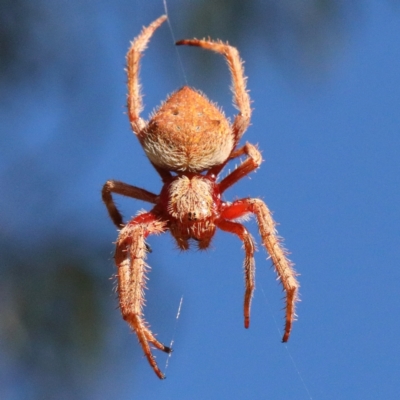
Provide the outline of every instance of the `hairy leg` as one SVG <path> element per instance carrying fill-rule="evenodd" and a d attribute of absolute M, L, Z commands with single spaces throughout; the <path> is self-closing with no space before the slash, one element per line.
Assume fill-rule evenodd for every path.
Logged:
<path fill-rule="evenodd" d="M 158 377 L 163 380 L 164 375 L 159 368 L 151 351 L 151 345 L 167 353 L 171 352 L 170 348 L 164 345 L 155 338 L 143 316 L 145 280 L 145 275 L 147 267 L 145 263 L 146 253 L 145 239 L 148 235 L 161 233 L 165 231 L 165 224 L 157 218 L 152 212 L 138 215 L 122 229 L 118 238 L 116 247 L 115 260 L 118 271 L 117 273 L 119 302 L 121 311 L 123 317 L 135 332 L 146 357 L 149 363 Z"/>
<path fill-rule="evenodd" d="M 136 135 L 140 135 L 140 133 L 146 126 L 145 121 L 139 116 L 143 109 L 141 90 L 141 86 L 139 80 L 140 61 L 143 53 L 151 37 L 154 33 L 167 18 L 167 16 L 163 15 L 154 21 L 147 27 L 143 28 L 141 32 L 132 42 L 126 57 L 126 69 L 128 82 L 127 83 L 128 89 L 127 102 L 128 114 L 132 129 Z M 158 167 L 152 164 L 165 183 L 171 175 L 168 171 Z"/>
<path fill-rule="evenodd" d="M 244 310 L 244 324 L 245 328 L 248 328 L 250 323 L 250 312 L 252 296 L 255 286 L 255 271 L 254 254 L 255 248 L 253 239 L 245 227 L 238 223 L 225 220 L 219 220 L 216 224 L 220 229 L 237 235 L 244 245 L 245 253 L 244 272 L 245 270 L 245 285 Z"/>
<path fill-rule="evenodd" d="M 281 245 L 281 241 L 277 234 L 274 221 L 270 211 L 261 199 L 243 199 L 234 202 L 221 213 L 221 218 L 232 219 L 238 218 L 249 213 L 253 213 L 256 217 L 263 244 L 271 258 L 275 269 L 286 293 L 286 319 L 284 333 L 282 341 L 286 342 L 289 338 L 295 316 L 295 304 L 298 299 L 298 291 L 299 285 L 296 279 L 296 274 L 293 268 L 293 263 L 287 257 L 287 251 Z"/>
<path fill-rule="evenodd" d="M 247 155 L 248 157 L 244 162 L 240 164 L 237 168 L 224 178 L 219 184 L 219 188 L 221 193 L 222 193 L 231 186 L 244 177 L 259 167 L 262 161 L 262 156 L 258 149 L 253 145 L 247 142 L 243 147 L 233 152 L 230 157 L 229 160 L 239 157 L 243 155 Z"/>
<path fill-rule="evenodd" d="M 176 45 L 186 45 L 199 47 L 216 52 L 225 56 L 228 65 L 232 76 L 232 88 L 234 100 L 234 105 L 238 108 L 239 113 L 235 118 L 233 125 L 233 133 L 237 144 L 239 140 L 249 125 L 251 116 L 250 98 L 246 86 L 246 82 L 247 78 L 244 75 L 243 62 L 240 58 L 238 50 L 236 48 L 224 43 L 220 41 L 202 40 L 193 39 L 189 40 L 187 39 L 176 42 Z"/>
<path fill-rule="evenodd" d="M 139 73 L 141 56 L 155 30 L 167 19 L 167 15 L 163 15 L 142 30 L 140 34 L 134 39 L 128 52 L 126 58 L 127 65 L 126 69 L 128 81 L 128 94 L 127 98 L 128 112 L 129 117 L 133 131 L 137 134 L 143 129 L 145 125 L 144 121 L 140 118 L 140 114 L 143 108 L 142 101 L 142 97 L 140 92 Z"/>
<path fill-rule="evenodd" d="M 112 193 L 120 194 L 121 195 L 156 204 L 158 196 L 152 193 L 145 190 L 119 181 L 109 180 L 104 185 L 102 191 L 102 199 L 106 206 L 109 213 L 110 217 L 115 225 L 119 228 L 124 226 L 123 218 L 119 210 L 118 210 L 112 197 Z"/>

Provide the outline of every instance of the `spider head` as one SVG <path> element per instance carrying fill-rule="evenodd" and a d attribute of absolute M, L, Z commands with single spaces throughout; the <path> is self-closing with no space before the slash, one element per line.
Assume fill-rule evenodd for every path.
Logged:
<path fill-rule="evenodd" d="M 160 194 L 160 205 L 163 215 L 167 216 L 170 231 L 177 241 L 179 247 L 184 250 L 189 247 L 189 239 L 197 239 L 199 248 L 206 248 L 215 232 L 215 226 L 214 222 L 219 214 L 221 202 L 221 198 L 219 188 L 214 176 L 205 176 L 195 173 L 185 173 L 172 178 L 171 181 L 165 184 Z"/>

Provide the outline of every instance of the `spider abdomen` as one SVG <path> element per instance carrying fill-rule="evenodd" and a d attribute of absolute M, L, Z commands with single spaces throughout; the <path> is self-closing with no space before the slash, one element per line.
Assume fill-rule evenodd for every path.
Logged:
<path fill-rule="evenodd" d="M 199 172 L 224 162 L 229 157 L 234 145 L 234 141 L 229 123 L 222 112 L 203 95 L 191 88 L 185 86 L 171 95 L 153 115 L 146 128 L 138 136 L 149 159 L 157 166 L 171 171 L 184 172 Z"/>

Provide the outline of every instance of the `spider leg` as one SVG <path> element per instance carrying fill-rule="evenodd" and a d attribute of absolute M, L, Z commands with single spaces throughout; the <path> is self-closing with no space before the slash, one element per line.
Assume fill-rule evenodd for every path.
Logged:
<path fill-rule="evenodd" d="M 220 229 L 237 235 L 244 245 L 245 253 L 244 269 L 245 273 L 245 285 L 244 310 L 244 324 L 245 328 L 248 328 L 250 323 L 250 312 L 252 296 L 255 286 L 255 268 L 254 255 L 255 247 L 254 242 L 250 234 L 244 226 L 236 222 L 232 222 L 227 220 L 219 220 L 216 224 Z"/>
<path fill-rule="evenodd" d="M 128 114 L 132 129 L 136 135 L 140 137 L 140 133 L 146 126 L 145 121 L 139 116 L 143 108 L 141 90 L 141 86 L 139 82 L 139 77 L 140 61 L 142 54 L 146 48 L 151 37 L 157 28 L 168 18 L 165 14 L 153 22 L 147 27 L 143 28 L 142 32 L 133 40 L 127 54 L 126 59 L 127 64 L 126 69 L 128 82 L 127 83 L 128 89 L 127 102 Z M 171 177 L 170 172 L 159 167 L 151 163 L 161 177 L 164 183 Z"/>
<path fill-rule="evenodd" d="M 102 199 L 106 206 L 111 219 L 118 229 L 124 226 L 123 218 L 120 212 L 117 208 L 113 199 L 112 193 L 114 193 L 144 201 L 156 204 L 158 196 L 152 193 L 145 190 L 119 181 L 109 180 L 104 185 L 102 189 Z"/>
<path fill-rule="evenodd" d="M 240 58 L 238 50 L 236 48 L 224 43 L 220 41 L 202 40 L 193 39 L 191 40 L 186 39 L 176 42 L 176 45 L 185 45 L 196 46 L 219 53 L 225 56 L 229 68 L 232 76 L 232 90 L 233 92 L 234 104 L 240 112 L 235 118 L 233 125 L 233 133 L 237 144 L 239 140 L 248 127 L 250 122 L 251 113 L 250 98 L 246 89 L 246 82 L 247 78 L 244 75 L 243 62 Z"/>
<path fill-rule="evenodd" d="M 163 379 L 164 375 L 159 368 L 152 353 L 150 345 L 167 353 L 171 352 L 170 348 L 164 345 L 155 338 L 143 316 L 144 294 L 147 266 L 145 263 L 146 251 L 145 238 L 150 234 L 155 234 L 164 232 L 166 228 L 164 223 L 158 219 L 154 213 L 150 212 L 139 215 L 121 229 L 117 242 L 115 260 L 118 271 L 117 275 L 118 279 L 118 291 L 120 308 L 123 317 L 135 332 L 146 357 L 150 365 L 159 378 Z"/>
<path fill-rule="evenodd" d="M 154 32 L 167 18 L 167 16 L 163 15 L 150 24 L 149 26 L 144 28 L 138 36 L 134 39 L 128 52 L 126 58 L 127 65 L 126 69 L 128 81 L 127 83 L 128 87 L 128 94 L 127 98 L 128 112 L 129 117 L 133 131 L 138 135 L 141 130 L 145 127 L 145 122 L 140 118 L 140 114 L 143 108 L 142 101 L 142 97 L 140 92 L 139 73 L 141 56 Z"/>
<path fill-rule="evenodd" d="M 255 146 L 247 142 L 243 147 L 235 151 L 231 154 L 230 159 L 236 158 L 242 155 L 247 155 L 248 157 L 244 162 L 240 164 L 237 168 L 224 178 L 219 184 L 219 188 L 221 193 L 222 193 L 231 186 L 244 177 L 259 167 L 262 161 L 262 157 L 261 154 Z"/>
<path fill-rule="evenodd" d="M 270 211 L 267 207 L 264 202 L 259 199 L 242 199 L 234 202 L 221 213 L 221 218 L 232 219 L 238 218 L 248 213 L 253 213 L 256 217 L 263 244 L 271 258 L 275 269 L 286 294 L 286 319 L 284 333 L 282 341 L 286 342 L 289 338 L 295 316 L 295 304 L 298 299 L 298 292 L 299 284 L 296 279 L 296 274 L 293 268 L 293 263 L 287 257 L 287 251 L 281 245 L 281 240 L 278 236 L 276 231 L 275 224 Z"/>

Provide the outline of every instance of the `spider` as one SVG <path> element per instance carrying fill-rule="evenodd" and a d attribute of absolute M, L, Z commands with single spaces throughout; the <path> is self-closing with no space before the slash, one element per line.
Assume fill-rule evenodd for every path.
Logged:
<path fill-rule="evenodd" d="M 244 310 L 244 327 L 249 328 L 251 301 L 255 285 L 254 241 L 247 229 L 236 220 L 250 214 L 255 215 L 263 244 L 270 256 L 286 295 L 286 315 L 283 342 L 288 340 L 295 317 L 295 304 L 298 298 L 298 284 L 293 266 L 280 242 L 271 213 L 263 201 L 257 198 L 246 198 L 229 202 L 223 200 L 222 196 L 227 189 L 260 166 L 262 158 L 258 149 L 250 143 L 238 148 L 239 141 L 249 125 L 251 114 L 250 100 L 246 87 L 243 65 L 237 49 L 220 41 L 204 40 L 179 40 L 176 45 L 196 46 L 219 53 L 225 57 L 231 73 L 234 104 L 239 111 L 232 124 L 226 119 L 222 111 L 200 92 L 186 85 L 170 95 L 152 115 L 147 123 L 140 116 L 143 107 L 139 81 L 139 70 L 141 56 L 155 30 L 168 18 L 164 14 L 146 27 L 132 42 L 126 58 L 128 85 L 127 105 L 130 124 L 151 163 L 164 183 L 159 195 L 116 180 L 107 181 L 102 190 L 102 197 L 112 221 L 120 230 L 116 243 L 115 260 L 117 271 L 117 288 L 119 303 L 123 318 L 135 332 L 149 364 L 160 379 L 164 378 L 152 352 L 151 346 L 170 354 L 171 349 L 160 342 L 151 331 L 143 313 L 146 272 L 146 253 L 150 250 L 145 241 L 149 235 L 170 231 L 180 249 L 187 250 L 190 244 L 195 243 L 200 250 L 208 248 L 217 228 L 235 235 L 243 242 L 245 253 L 244 269 L 245 281 Z M 112 194 L 119 194 L 154 204 L 150 212 L 142 212 L 125 224 L 121 215 L 114 202 Z M 245 160 L 222 180 L 217 177 L 228 162 L 241 156 L 246 156 Z"/>

